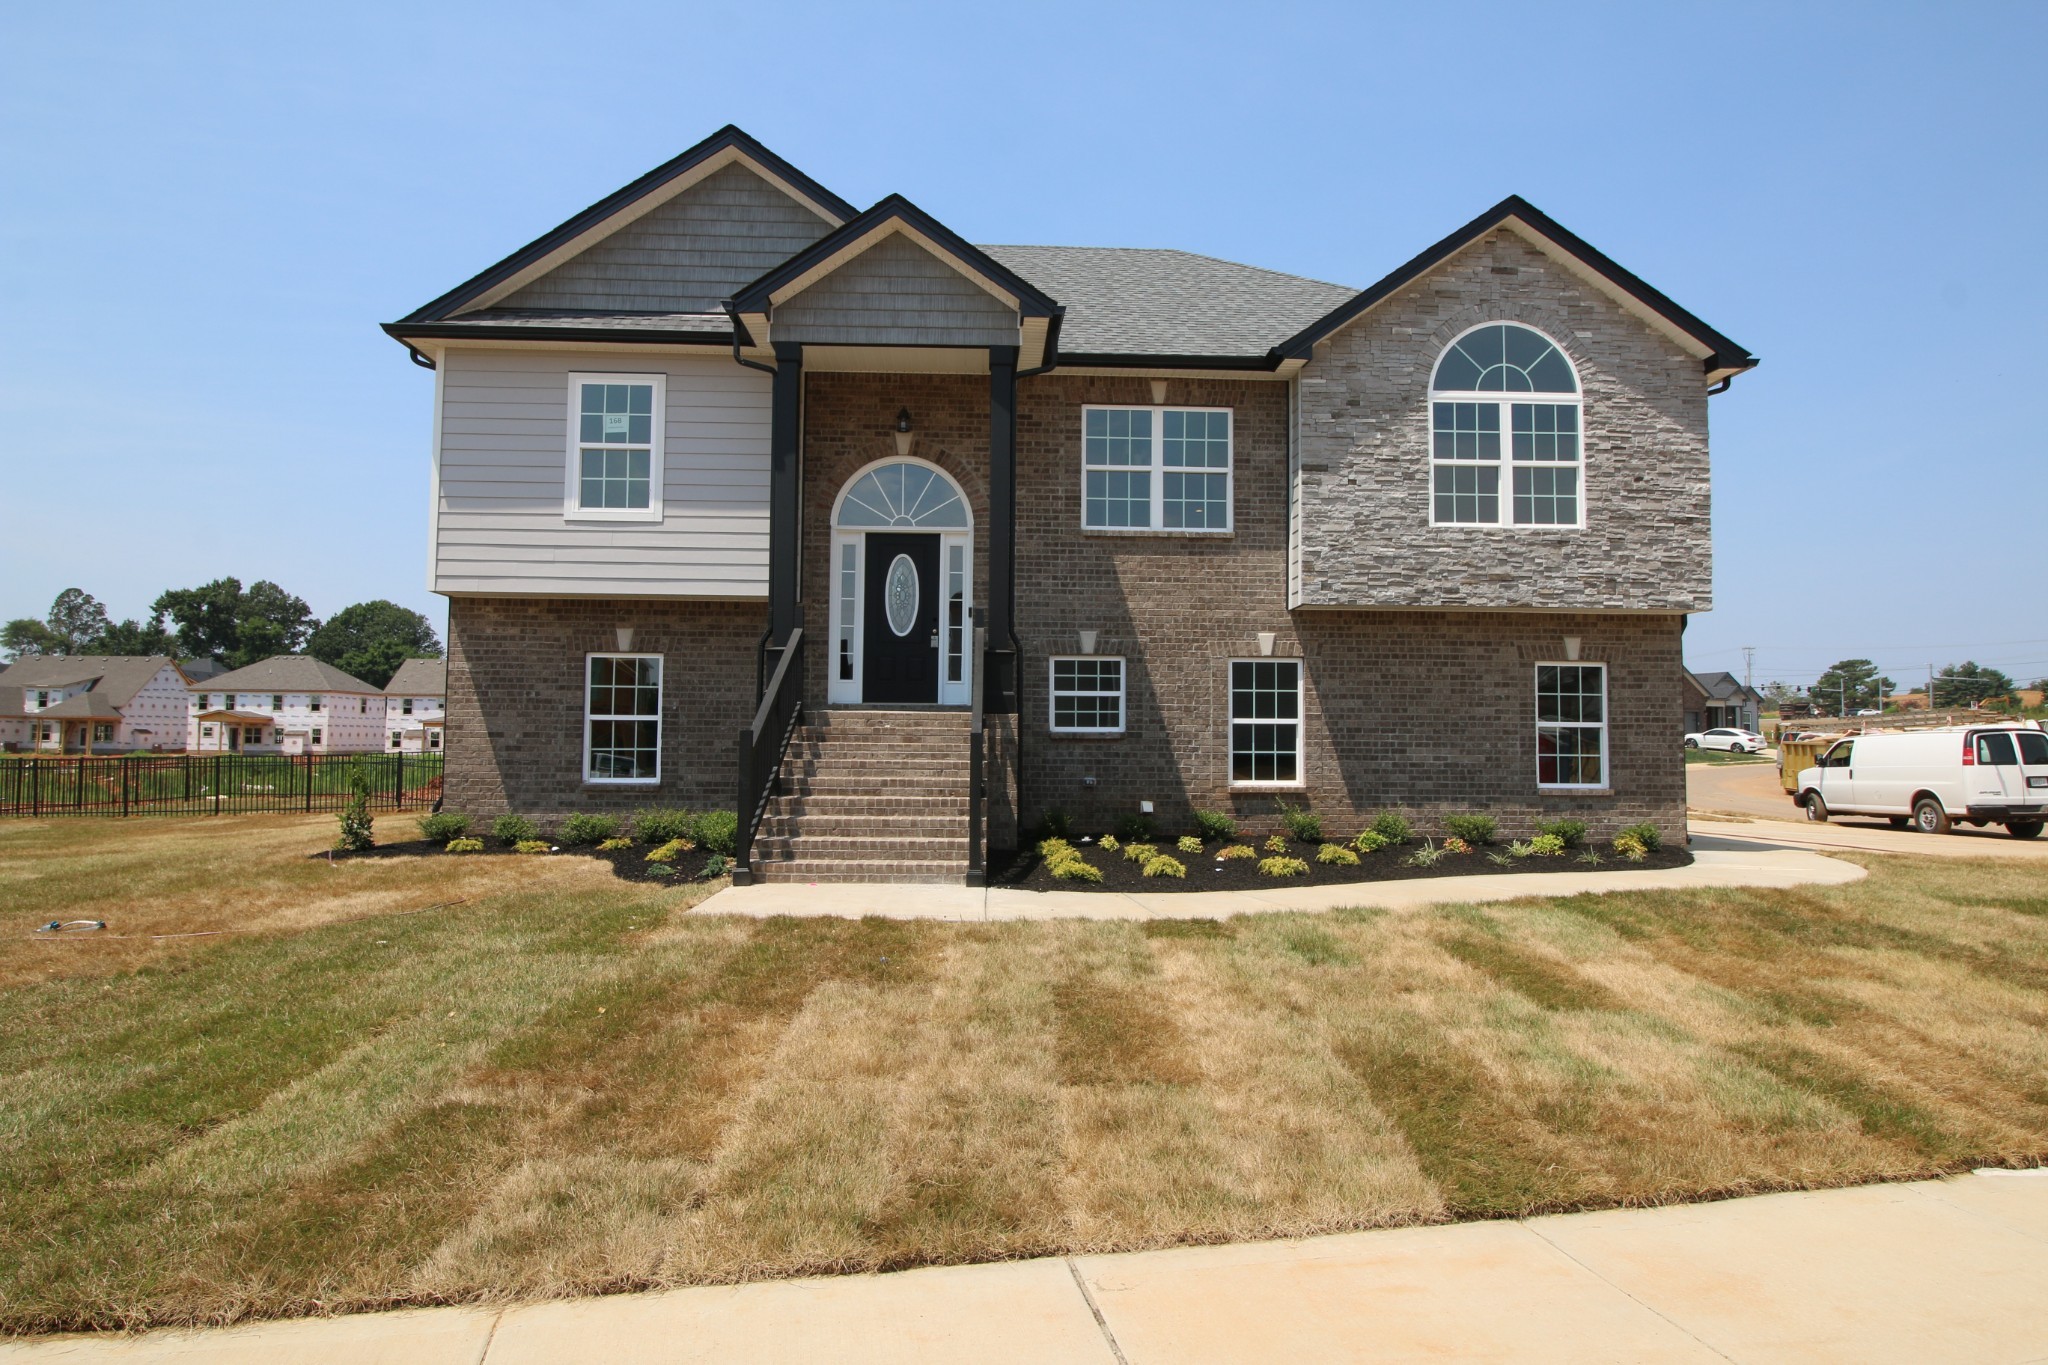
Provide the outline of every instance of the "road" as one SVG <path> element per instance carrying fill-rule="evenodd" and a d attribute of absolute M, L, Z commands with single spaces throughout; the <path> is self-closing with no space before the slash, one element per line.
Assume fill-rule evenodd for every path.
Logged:
<path fill-rule="evenodd" d="M 1892 829 L 1884 817 L 1835 816 L 1827 825 L 1812 825 L 1782 788 L 1775 762 L 1740 764 L 1690 764 L 1687 768 L 1689 819 L 1695 827 L 1724 815 L 1734 821 L 1783 822 L 1799 826 L 1799 830 L 1756 831 L 1801 847 L 1839 847 L 1866 851 L 1937 855 L 2030 857 L 2048 861 L 2048 836 L 2030 841 L 2015 840 L 2000 826 L 1974 829 L 1959 825 L 1946 837 Z M 1744 837 L 1741 823 L 1715 824 L 1711 832 L 1717 836 Z"/>

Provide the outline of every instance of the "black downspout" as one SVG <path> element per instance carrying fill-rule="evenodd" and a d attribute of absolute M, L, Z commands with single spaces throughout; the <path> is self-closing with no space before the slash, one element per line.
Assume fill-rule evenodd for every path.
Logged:
<path fill-rule="evenodd" d="M 777 343 L 771 406 L 771 499 L 769 587 L 771 632 L 777 647 L 787 642 L 790 633 L 800 626 L 801 486 L 801 432 L 803 376 L 802 346 L 798 343 Z"/>
<path fill-rule="evenodd" d="M 989 347 L 990 386 L 989 493 L 990 505 L 989 562 L 990 566 L 989 635 L 1008 644 L 1008 658 L 990 681 L 994 682 L 992 711 L 1014 714 L 1019 710 L 1019 674 L 1022 650 L 1015 629 L 1015 540 L 1016 484 L 1015 464 L 1017 347 Z"/>

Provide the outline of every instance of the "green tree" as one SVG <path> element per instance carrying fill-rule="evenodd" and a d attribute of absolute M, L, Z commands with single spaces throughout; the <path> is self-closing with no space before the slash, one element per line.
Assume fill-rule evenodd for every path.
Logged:
<path fill-rule="evenodd" d="M 1891 678 L 1880 676 L 1873 662 L 1867 659 L 1848 659 L 1837 662 L 1819 676 L 1811 689 L 1811 696 L 1817 705 L 1850 713 L 1862 709 L 1881 708 L 1895 686 Z"/>
<path fill-rule="evenodd" d="M 349 605 L 312 632 L 305 652 L 379 687 L 386 685 L 403 661 L 409 658 L 439 658 L 443 652 L 438 636 L 426 616 L 383 599 Z"/>
<path fill-rule="evenodd" d="M 1959 665 L 1953 664 L 1943 667 L 1933 681 L 1933 705 L 1940 707 L 1968 707 L 2009 698 L 2015 690 L 2012 678 L 1997 669 L 1978 665 L 1972 660 Z"/>
<path fill-rule="evenodd" d="M 68 587 L 57 595 L 46 618 L 50 632 L 63 645 L 56 653 L 77 654 L 86 652 L 91 643 L 103 635 L 109 627 L 109 619 L 103 604 L 81 589 Z"/>
<path fill-rule="evenodd" d="M 159 622 L 152 620 L 146 623 L 131 618 L 111 625 L 90 645 L 90 652 L 108 655 L 170 655 L 177 653 L 177 641 Z"/>
<path fill-rule="evenodd" d="M 296 653 L 319 624 L 305 602 L 268 580 L 258 580 L 245 591 L 238 578 L 224 577 L 191 589 L 166 591 L 151 606 L 157 622 L 169 619 L 176 627 L 178 646 L 186 655 L 210 657 L 236 669 L 276 654 Z"/>
<path fill-rule="evenodd" d="M 10 660 L 64 652 L 60 641 L 44 622 L 31 618 L 17 618 L 7 622 L 0 630 L 0 647 L 5 649 Z"/>

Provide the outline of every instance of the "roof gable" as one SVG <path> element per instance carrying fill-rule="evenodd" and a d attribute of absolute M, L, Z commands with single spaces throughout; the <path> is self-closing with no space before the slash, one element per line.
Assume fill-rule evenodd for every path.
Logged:
<path fill-rule="evenodd" d="M 328 663 L 305 655 L 280 655 L 192 684 L 194 690 L 230 692 L 251 692 L 354 693 L 380 695 L 382 690 Z"/>
<path fill-rule="evenodd" d="M 1706 378 L 1724 380 L 1758 365 L 1757 358 L 1519 197 L 1512 195 L 1435 244 L 1276 347 L 1274 354 L 1279 359 L 1307 359 L 1316 345 L 1447 260 L 1501 228 L 1511 229 L 1614 299 L 1620 305 L 1670 337 L 1700 361 Z"/>
<path fill-rule="evenodd" d="M 410 658 L 403 661 L 383 690 L 388 696 L 440 696 L 445 694 L 446 658 Z"/>
<path fill-rule="evenodd" d="M 24 657 L 0 671 L 0 683 L 31 688 L 56 688 L 97 679 L 91 692 L 117 706 L 124 705 L 165 668 L 177 668 L 176 661 L 167 656 L 56 656 Z"/>
<path fill-rule="evenodd" d="M 467 311 L 489 307 L 530 286 L 696 186 L 713 180 L 730 167 L 741 166 L 801 207 L 830 229 L 854 217 L 855 209 L 735 126 L 730 125 L 597 203 L 401 320 L 401 324 L 441 322 Z M 693 207 L 701 213 L 733 208 L 728 184 Z M 620 247 L 626 258 L 609 262 L 613 267 L 631 264 L 632 247 Z M 654 307 L 649 311 L 686 311 Z"/>

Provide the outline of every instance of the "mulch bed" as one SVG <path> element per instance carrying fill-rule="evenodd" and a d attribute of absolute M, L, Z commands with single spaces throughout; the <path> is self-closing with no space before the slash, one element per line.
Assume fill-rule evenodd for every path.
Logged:
<path fill-rule="evenodd" d="M 1448 854 L 1431 867 L 1410 867 L 1403 862 L 1420 843 L 1363 855 L 1358 866 L 1325 865 L 1314 861 L 1319 845 L 1292 844 L 1288 855 L 1308 863 L 1308 875 L 1278 878 L 1260 874 L 1257 862 L 1267 856 L 1260 841 L 1250 841 L 1258 857 L 1221 862 L 1214 857 L 1221 844 L 1210 844 L 1202 854 L 1183 854 L 1166 841 L 1156 846 L 1187 866 L 1185 878 L 1145 877 L 1139 864 L 1077 840 L 1075 845 L 1085 860 L 1104 874 L 1101 883 L 1055 879 L 1034 848 L 1022 850 L 990 868 L 989 884 L 1036 891 L 1131 892 L 1187 892 L 1233 890 L 1268 890 L 1293 886 L 1345 884 L 1508 873 L 1595 873 L 1683 867 L 1694 861 L 1689 850 L 1667 846 L 1640 862 L 1631 862 L 1603 847 L 1597 849 L 1603 861 L 1596 866 L 1578 862 L 1576 851 L 1560 857 L 1515 858 L 1509 866 L 1495 865 L 1486 853 L 1506 851 L 1501 844 L 1464 854 Z"/>
<path fill-rule="evenodd" d="M 670 864 L 646 862 L 647 847 L 639 846 L 617 850 L 558 846 L 551 854 L 515 854 L 510 847 L 486 836 L 483 853 L 451 854 L 439 843 L 422 839 L 382 842 L 363 852 L 323 852 L 307 855 L 316 859 L 350 860 L 421 856 L 454 859 L 500 856 L 543 858 L 572 856 L 596 859 L 609 864 L 614 876 L 627 881 L 678 884 L 702 879 L 713 853 L 701 848 L 680 855 Z"/>

